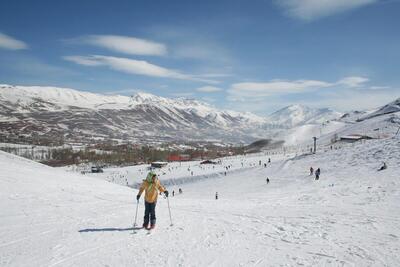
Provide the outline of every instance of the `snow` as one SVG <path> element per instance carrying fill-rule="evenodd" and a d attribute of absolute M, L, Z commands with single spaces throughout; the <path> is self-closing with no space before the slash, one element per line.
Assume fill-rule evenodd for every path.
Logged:
<path fill-rule="evenodd" d="M 180 98 L 173 99 L 162 97 L 147 93 L 141 92 L 137 93 L 131 97 L 119 95 L 105 95 L 75 90 L 74 89 L 45 86 L 17 86 L 0 84 L 0 102 L 9 103 L 14 104 L 10 108 L 21 113 L 30 113 L 30 108 L 34 107 L 43 111 L 53 111 L 66 110 L 75 107 L 86 109 L 99 110 L 105 109 L 128 110 L 140 106 L 159 109 L 174 118 L 185 123 L 185 119 L 179 111 L 184 111 L 190 114 L 195 114 L 202 118 L 208 118 L 211 122 L 221 126 L 226 126 L 231 125 L 230 118 L 235 119 L 240 119 L 249 124 L 253 124 L 258 125 L 266 122 L 265 118 L 256 115 L 248 112 L 240 113 L 241 112 L 219 110 L 207 103 L 192 99 Z M 78 109 L 74 113 L 79 114 Z M 37 100 L 41 100 L 40 104 Z M 172 123 L 171 127 L 175 126 Z"/>
<path fill-rule="evenodd" d="M 17 103 L 25 105 L 29 105 L 35 102 L 38 98 L 48 102 L 56 104 L 60 107 L 73 106 L 84 108 L 95 108 L 104 104 L 115 103 L 112 108 L 121 108 L 129 103 L 130 98 L 125 96 L 108 96 L 86 92 L 81 92 L 73 89 L 44 86 L 22 86 L 0 85 L 0 99 L 14 103 Z"/>
<path fill-rule="evenodd" d="M 319 109 L 315 109 L 302 105 L 297 104 L 295 105 L 291 105 L 281 109 L 269 115 L 267 119 L 273 124 L 283 125 L 289 128 L 303 124 L 320 124 L 333 119 L 339 118 L 342 114 L 334 111 L 327 108 Z"/>
<path fill-rule="evenodd" d="M 367 115 L 360 119 L 363 120 L 374 117 L 383 115 L 384 114 L 388 114 L 398 112 L 400 111 L 400 98 L 399 98 L 394 101 L 388 104 L 383 106 L 379 109 L 378 110 Z"/>
<path fill-rule="evenodd" d="M 285 145 L 289 146 L 304 143 L 311 140 L 314 136 L 319 138 L 323 135 L 327 135 L 342 129 L 347 125 L 343 122 L 333 121 L 329 121 L 328 123 L 320 124 L 307 124 L 295 127 L 287 131 L 284 137 Z"/>
<path fill-rule="evenodd" d="M 157 228 L 150 236 L 146 230 L 133 231 L 132 226 L 135 214 L 137 190 L 105 181 L 101 176 L 95 178 L 41 165 L 0 151 L 0 266 L 229 266 L 295 266 L 400 266 L 400 186 L 400 138 L 396 137 L 362 142 L 346 146 L 338 150 L 330 150 L 311 155 L 271 155 L 272 163 L 265 168 L 259 165 L 258 161 L 266 162 L 268 156 L 262 154 L 222 159 L 221 166 L 232 165 L 226 176 L 218 171 L 196 169 L 198 178 L 194 182 L 167 186 L 170 192 L 182 188 L 184 193 L 169 197 L 173 224 L 169 221 L 168 202 L 160 196 L 157 206 Z M 176 177 L 187 177 L 187 163 L 194 169 L 197 163 L 187 162 L 160 180 L 167 182 Z M 321 179 L 317 181 L 307 174 L 310 167 L 321 168 Z M 138 224 L 142 223 L 143 207 L 142 196 L 138 212 Z M 376 171 L 384 160 L 389 168 L 380 172 Z M 144 179 L 146 172 L 134 179 Z M 270 185 L 265 183 L 266 176 L 271 180 Z M 216 191 L 219 196 L 218 201 L 214 198 Z M 121 169 L 121 174 L 128 169 Z"/>

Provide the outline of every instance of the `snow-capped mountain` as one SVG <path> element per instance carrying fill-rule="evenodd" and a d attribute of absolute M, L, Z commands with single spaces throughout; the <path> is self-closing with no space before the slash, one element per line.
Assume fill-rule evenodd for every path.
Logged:
<path fill-rule="evenodd" d="M 35 134 L 51 138 L 63 136 L 63 138 L 72 139 L 78 136 L 82 139 L 88 140 L 93 138 L 116 139 L 147 140 L 169 141 L 174 140 L 221 140 L 237 142 L 244 142 L 253 141 L 266 133 L 262 127 L 267 120 L 252 113 L 243 113 L 231 111 L 222 111 L 200 101 L 182 98 L 172 99 L 161 97 L 146 93 L 138 93 L 133 96 L 109 96 L 63 88 L 49 87 L 0 85 L 0 125 L 4 135 L 11 134 L 18 136 Z M 7 134 L 3 132 L 7 129 Z"/>
<path fill-rule="evenodd" d="M 144 143 L 179 141 L 217 141 L 239 143 L 250 143 L 259 139 L 273 139 L 277 141 L 284 141 L 286 145 L 295 145 L 308 141 L 311 136 L 319 136 L 336 132 L 360 121 L 399 111 L 400 98 L 376 110 L 351 112 L 344 115 L 328 108 L 316 109 L 301 105 L 292 105 L 277 111 L 266 117 L 261 117 L 249 112 L 240 112 L 220 110 L 206 103 L 197 100 L 181 98 L 172 99 L 145 93 L 138 93 L 130 97 L 118 95 L 111 96 L 79 91 L 65 88 L 33 86 L 22 86 L 0 85 L 0 138 L 6 142 L 14 141 L 22 139 L 26 142 L 42 143 L 42 141 L 49 143 L 72 142 L 91 142 L 115 140 L 125 140 Z"/>
<path fill-rule="evenodd" d="M 320 109 L 316 109 L 312 108 L 302 105 L 296 105 L 288 106 L 277 111 L 268 116 L 268 121 L 272 124 L 283 126 L 287 128 L 293 128 L 291 127 L 307 124 L 320 124 L 327 121 L 334 119 L 339 118 L 342 114 L 327 108 Z"/>
<path fill-rule="evenodd" d="M 383 106 L 377 110 L 372 112 L 361 118 L 358 120 L 363 120 L 387 114 L 395 113 L 400 111 L 400 98 L 399 98 L 394 101 Z"/>

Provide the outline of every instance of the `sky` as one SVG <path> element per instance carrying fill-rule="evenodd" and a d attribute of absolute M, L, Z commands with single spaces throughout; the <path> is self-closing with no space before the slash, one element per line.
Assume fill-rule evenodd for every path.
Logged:
<path fill-rule="evenodd" d="M 327 107 L 340 111 L 375 108 L 400 97 L 400 0 L 222 0 L 182 1 L 170 0 L 139 1 L 131 0 L 41 1 L 1 0 L 0 5 L 0 83 L 16 85 L 36 85 L 64 87 L 105 94 L 133 95 L 137 92 L 145 92 L 166 97 L 184 97 L 198 99 L 222 109 L 253 112 L 259 115 L 265 115 L 291 104 L 302 104 L 317 108 Z"/>

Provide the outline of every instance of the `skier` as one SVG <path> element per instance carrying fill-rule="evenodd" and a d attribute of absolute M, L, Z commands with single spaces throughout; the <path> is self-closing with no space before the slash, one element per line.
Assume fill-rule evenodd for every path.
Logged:
<path fill-rule="evenodd" d="M 315 180 L 319 180 L 320 172 L 320 168 L 318 168 L 315 172 Z"/>
<path fill-rule="evenodd" d="M 264 162 L 264 168 L 268 167 L 267 166 L 266 162 L 265 164 Z"/>
<path fill-rule="evenodd" d="M 268 163 L 271 163 L 271 158 L 269 158 L 268 161 Z"/>
<path fill-rule="evenodd" d="M 215 197 L 216 200 L 218 200 L 218 192 L 216 192 Z"/>
<path fill-rule="evenodd" d="M 383 166 L 381 166 L 381 168 L 377 170 L 380 171 L 387 169 L 387 166 L 385 162 L 383 162 Z"/>
<path fill-rule="evenodd" d="M 183 193 L 181 188 L 179 188 L 179 194 L 182 194 Z"/>
<path fill-rule="evenodd" d="M 310 167 L 310 176 L 312 176 L 314 172 L 314 171 L 313 167 Z"/>
<path fill-rule="evenodd" d="M 156 174 L 153 172 L 149 172 L 146 178 L 143 182 L 139 190 L 137 197 L 136 197 L 138 202 L 143 191 L 145 191 L 145 214 L 144 219 L 143 228 L 149 229 L 154 229 L 156 222 L 156 216 L 155 211 L 158 195 L 158 190 L 164 193 L 167 198 L 168 196 L 168 191 L 163 187 L 158 179 Z M 150 220 L 150 228 L 148 226 Z"/>
<path fill-rule="evenodd" d="M 172 192 L 172 196 L 176 195 L 175 194 L 174 189 Z"/>
<path fill-rule="evenodd" d="M 268 177 L 267 177 L 266 181 L 267 183 L 268 185 L 270 181 Z"/>

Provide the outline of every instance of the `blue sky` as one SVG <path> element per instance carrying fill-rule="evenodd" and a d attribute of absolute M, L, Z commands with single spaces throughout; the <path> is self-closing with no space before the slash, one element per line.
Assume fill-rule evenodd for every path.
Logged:
<path fill-rule="evenodd" d="M 220 108 L 254 112 L 263 116 L 289 104 L 303 104 L 315 107 L 329 107 L 342 111 L 356 109 L 373 108 L 400 97 L 400 15 L 400 0 L 324 0 L 184 1 L 39 1 L 1 0 L 0 5 L 0 83 L 19 85 L 50 85 L 100 93 L 129 95 L 142 91 L 168 97 L 182 96 L 204 100 Z"/>

